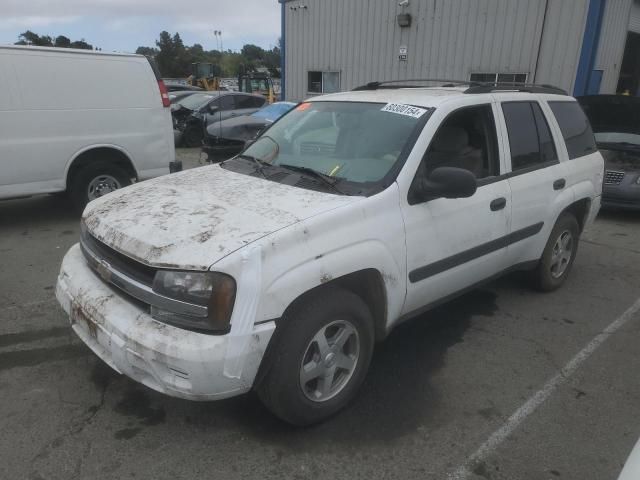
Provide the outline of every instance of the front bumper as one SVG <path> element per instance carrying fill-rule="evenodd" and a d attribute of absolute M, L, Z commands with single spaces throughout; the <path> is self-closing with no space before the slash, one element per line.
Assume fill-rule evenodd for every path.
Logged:
<path fill-rule="evenodd" d="M 247 335 L 250 339 L 248 346 L 242 354 L 243 367 L 239 378 L 230 378 L 223 373 L 225 362 L 236 360 L 228 356 L 229 335 L 219 336 L 193 332 L 158 322 L 149 315 L 146 308 L 103 282 L 88 266 L 79 246 L 75 244 L 64 257 L 57 283 L 56 296 L 63 309 L 69 314 L 72 328 L 79 337 L 99 357 L 115 370 L 155 390 L 172 396 L 193 400 L 216 400 L 241 394 L 250 391 L 266 348 L 275 328 L 274 321 L 257 325 Z"/>
<path fill-rule="evenodd" d="M 640 210 L 640 185 L 633 184 L 625 178 L 622 184 L 618 185 L 604 185 L 602 195 L 602 207 L 611 208 L 631 210 Z"/>

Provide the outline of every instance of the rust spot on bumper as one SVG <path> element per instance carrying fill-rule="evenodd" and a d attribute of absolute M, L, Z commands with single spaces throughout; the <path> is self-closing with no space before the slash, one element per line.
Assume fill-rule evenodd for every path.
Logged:
<path fill-rule="evenodd" d="M 71 317 L 74 322 L 82 321 L 87 325 L 89 333 L 92 338 L 97 339 L 97 327 L 95 323 L 86 315 L 81 306 L 77 303 L 73 301 L 71 309 Z"/>

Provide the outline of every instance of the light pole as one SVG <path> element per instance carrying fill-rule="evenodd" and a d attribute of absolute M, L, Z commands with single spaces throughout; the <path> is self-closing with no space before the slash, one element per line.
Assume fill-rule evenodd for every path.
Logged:
<path fill-rule="evenodd" d="M 216 38 L 216 43 L 217 47 L 222 54 L 223 45 L 222 42 L 222 31 L 216 30 L 214 30 L 214 35 Z M 218 37 L 219 39 L 219 45 L 218 42 Z"/>

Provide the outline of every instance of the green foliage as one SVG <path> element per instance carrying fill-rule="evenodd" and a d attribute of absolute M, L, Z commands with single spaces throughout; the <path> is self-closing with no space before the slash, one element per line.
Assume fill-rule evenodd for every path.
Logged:
<path fill-rule="evenodd" d="M 199 44 L 185 46 L 178 32 L 172 35 L 166 31 L 162 31 L 155 43 L 155 47 L 139 46 L 134 53 L 154 57 L 162 76 L 167 77 L 188 77 L 191 73 L 193 63 L 210 63 L 214 65 L 214 69 L 222 76 L 229 77 L 237 76 L 242 71 L 251 72 L 261 67 L 268 68 L 272 76 L 279 77 L 280 57 L 280 38 L 276 47 L 266 50 L 257 45 L 249 44 L 244 45 L 240 52 L 211 50 L 207 51 Z M 30 45 L 93 50 L 95 48 L 83 39 L 73 41 L 64 35 L 59 35 L 55 39 L 47 35 L 40 35 L 28 30 L 19 35 L 17 45 Z"/>
<path fill-rule="evenodd" d="M 192 63 L 212 63 L 220 73 L 221 76 L 230 77 L 236 76 L 242 71 L 252 72 L 259 67 L 267 67 L 273 76 L 279 77 L 280 57 L 280 47 L 275 47 L 270 50 L 265 50 L 256 45 L 248 44 L 244 46 L 240 52 L 211 50 L 207 51 L 199 43 L 191 46 L 185 46 L 179 34 L 175 33 L 173 37 L 169 32 L 163 31 L 156 42 L 156 48 L 143 46 L 138 47 L 136 53 L 153 56 L 163 77 L 177 78 L 190 76 Z"/>
<path fill-rule="evenodd" d="M 29 30 L 28 30 L 19 35 L 19 41 L 14 44 L 19 45 L 28 45 L 52 47 L 67 48 L 71 48 L 92 50 L 95 48 L 83 39 L 72 42 L 68 37 L 61 35 L 57 37 L 53 40 L 51 36 L 45 35 L 41 36 Z"/>

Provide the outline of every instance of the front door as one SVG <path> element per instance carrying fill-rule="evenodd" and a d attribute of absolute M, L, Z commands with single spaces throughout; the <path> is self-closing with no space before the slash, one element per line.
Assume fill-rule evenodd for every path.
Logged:
<path fill-rule="evenodd" d="M 506 248 L 510 227 L 511 195 L 508 179 L 500 176 L 504 167 L 500 146 L 497 140 L 493 104 L 461 108 L 448 115 L 437 130 L 415 177 L 429 174 L 435 167 L 448 166 L 468 169 L 476 176 L 478 184 L 477 192 L 469 198 L 452 199 L 440 198 L 419 202 L 410 196 L 402 206 L 406 234 L 408 282 L 404 313 L 411 313 L 473 285 L 507 268 Z"/>

